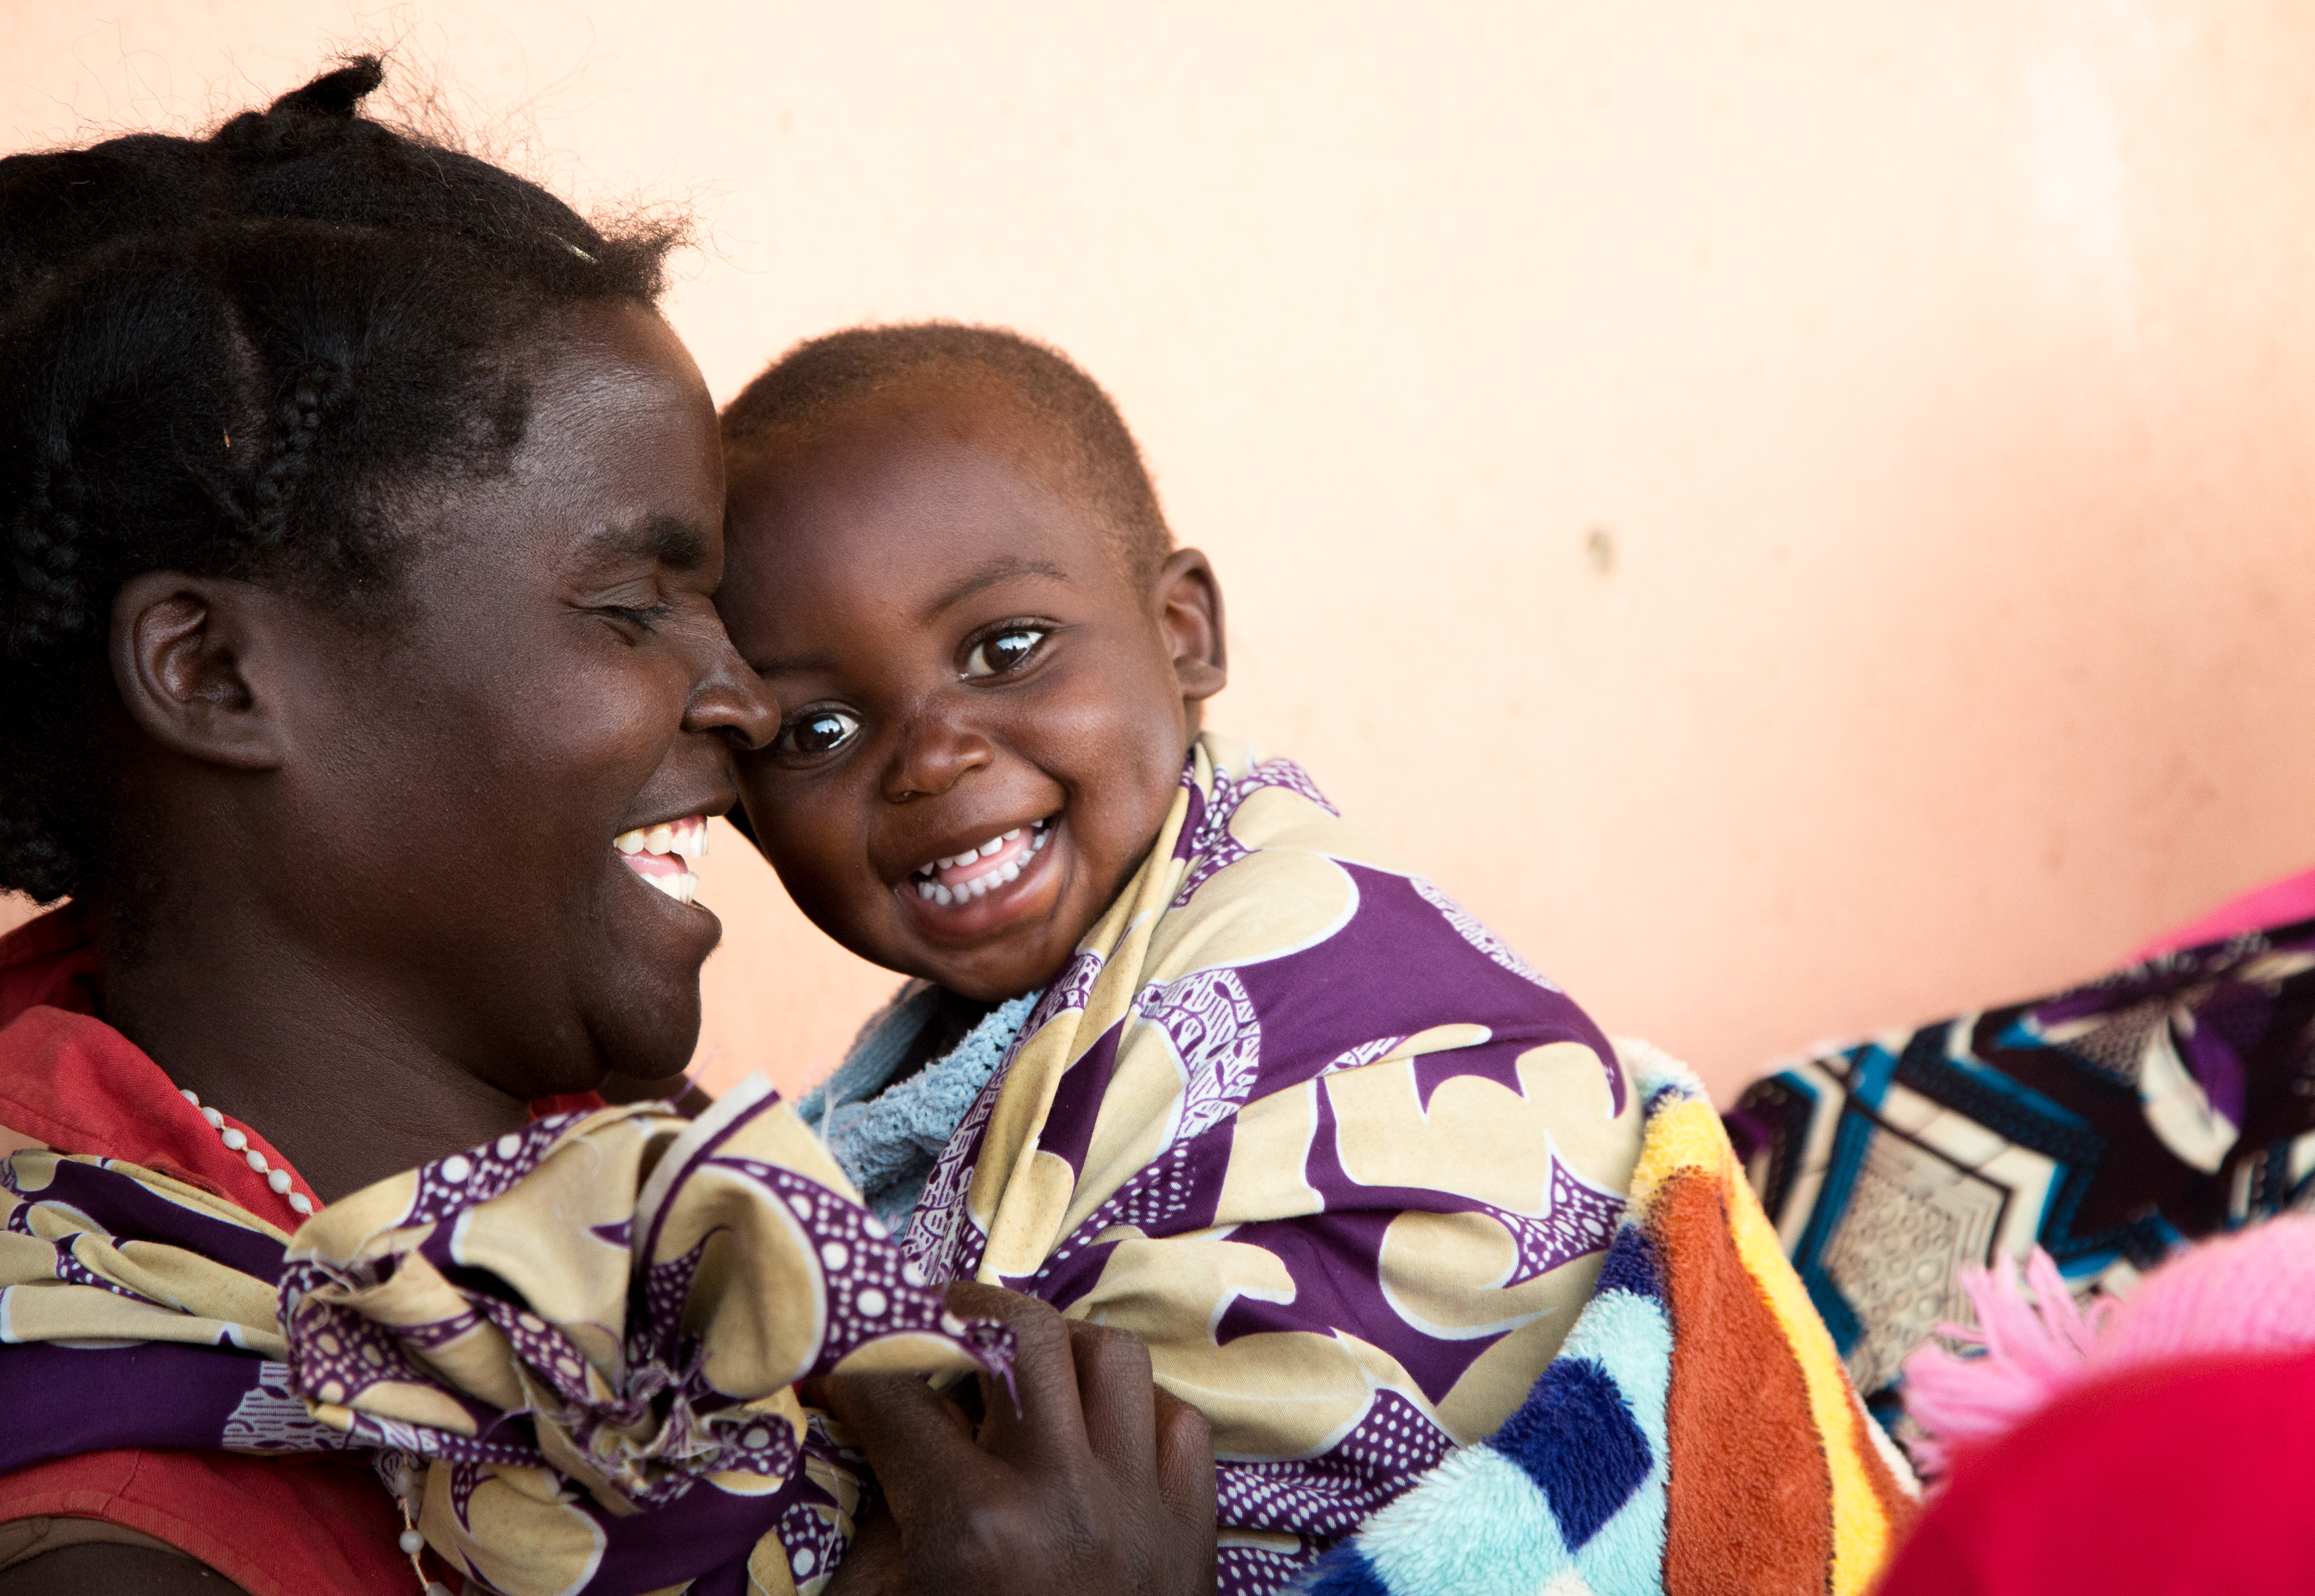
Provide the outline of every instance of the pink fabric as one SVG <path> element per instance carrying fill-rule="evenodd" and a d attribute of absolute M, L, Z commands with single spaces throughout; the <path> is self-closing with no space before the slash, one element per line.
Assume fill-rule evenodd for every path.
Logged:
<path fill-rule="evenodd" d="M 1977 1327 L 1940 1325 L 1941 1334 L 1983 1346 L 1983 1355 L 1957 1358 L 1931 1343 L 1914 1352 L 1904 1366 L 1905 1407 L 1928 1439 L 1911 1449 L 1929 1473 L 1944 1474 L 1955 1455 L 1987 1447 L 2071 1390 L 2130 1369 L 2213 1356 L 2315 1353 L 2315 1216 L 2286 1213 L 2238 1233 L 2186 1248 L 2152 1272 L 2120 1304 L 2102 1300 L 2086 1314 L 2078 1308 L 2048 1254 L 2034 1249 L 2022 1290 L 2013 1264 L 2004 1259 L 1997 1272 L 1965 1269 L 1961 1280 L 1976 1312 Z"/>
<path fill-rule="evenodd" d="M 2241 895 L 2194 921 L 2175 929 L 2143 945 L 2133 956 L 2133 962 L 2270 927 L 2315 918 L 2315 867 Z"/>

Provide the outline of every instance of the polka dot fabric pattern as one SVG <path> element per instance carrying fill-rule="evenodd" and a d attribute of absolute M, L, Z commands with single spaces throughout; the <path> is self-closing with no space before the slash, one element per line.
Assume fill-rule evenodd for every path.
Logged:
<path fill-rule="evenodd" d="M 557 1116 L 384 1182 L 321 1210 L 292 1237 L 210 1193 L 129 1164 L 28 1150 L 0 1164 L 7 1197 L 0 1234 L 0 1394 L 71 1365 L 89 1411 L 55 1434 L 12 1425 L 0 1437 L 0 1471 L 108 1445 L 368 1452 L 431 1548 L 477 1591 L 511 1595 L 681 1590 L 692 1582 L 779 1596 L 823 1587 L 847 1544 L 859 1492 L 850 1468 L 794 1396 L 795 1380 L 829 1372 L 1009 1370 L 1009 1332 L 953 1317 L 886 1227 L 860 1205 L 826 1151 L 758 1077 L 692 1123 L 650 1104 Z"/>
<path fill-rule="evenodd" d="M 930 1279 L 975 1275 L 1140 1335 L 1161 1384 L 1204 1411 L 1216 1432 L 1223 1592 L 1273 1592 L 1456 1449 L 1490 1434 L 1526 1396 L 1588 1297 L 1619 1217 L 1640 1143 L 1640 1110 L 1615 1051 L 1578 1006 L 1462 909 L 1343 817 L 1300 767 L 1210 733 L 1193 745 L 1171 814 L 1141 868 L 1033 1008 L 1019 1039 L 945 1148 L 904 1240 Z"/>

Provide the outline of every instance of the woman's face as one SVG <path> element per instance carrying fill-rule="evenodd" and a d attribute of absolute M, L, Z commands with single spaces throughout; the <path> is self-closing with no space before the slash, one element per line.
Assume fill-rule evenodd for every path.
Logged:
<path fill-rule="evenodd" d="M 759 746 L 776 728 L 777 710 L 732 650 L 710 601 L 721 574 L 723 480 L 714 407 L 694 363 L 663 321 L 630 306 L 572 314 L 528 367 L 529 417 L 524 439 L 505 473 L 433 489 L 434 510 L 405 507 L 417 545 L 404 566 L 402 610 L 387 626 L 362 628 L 313 612 L 316 657 L 338 654 L 282 712 L 291 735 L 285 852 L 271 892 L 306 947 L 327 950 L 351 997 L 349 1029 L 396 1028 L 500 1089 L 523 1098 L 591 1088 L 606 1069 L 652 1078 L 684 1068 L 699 1025 L 698 970 L 722 931 L 714 914 L 685 900 L 683 827 L 734 802 L 733 748 Z"/>

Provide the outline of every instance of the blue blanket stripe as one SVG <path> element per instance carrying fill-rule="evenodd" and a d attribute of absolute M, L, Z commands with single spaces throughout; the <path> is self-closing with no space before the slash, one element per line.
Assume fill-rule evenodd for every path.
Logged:
<path fill-rule="evenodd" d="M 1628 1220 L 1612 1243 L 1593 1296 L 1580 1313 L 1561 1351 L 1521 1405 L 1491 1440 L 1450 1455 L 1413 1488 L 1370 1518 L 1355 1539 L 1320 1557 L 1296 1588 L 1310 1596 L 1534 1596 L 1549 1581 L 1553 1596 L 1661 1596 L 1667 1468 L 1666 1415 L 1672 1336 L 1659 1261 L 1645 1231 Z"/>

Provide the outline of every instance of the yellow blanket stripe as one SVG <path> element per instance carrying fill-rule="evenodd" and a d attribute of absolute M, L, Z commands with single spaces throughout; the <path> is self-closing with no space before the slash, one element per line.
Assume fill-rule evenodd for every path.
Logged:
<path fill-rule="evenodd" d="M 1761 1287 L 1803 1371 L 1814 1418 L 1826 1453 L 1831 1479 L 1834 1562 L 1831 1586 L 1835 1596 L 1863 1596 L 1880 1574 L 1891 1547 L 1888 1521 L 1858 1450 L 1854 1402 L 1836 1348 L 1743 1175 L 1729 1151 L 1724 1161 L 1720 1178 L 1740 1260 Z"/>

